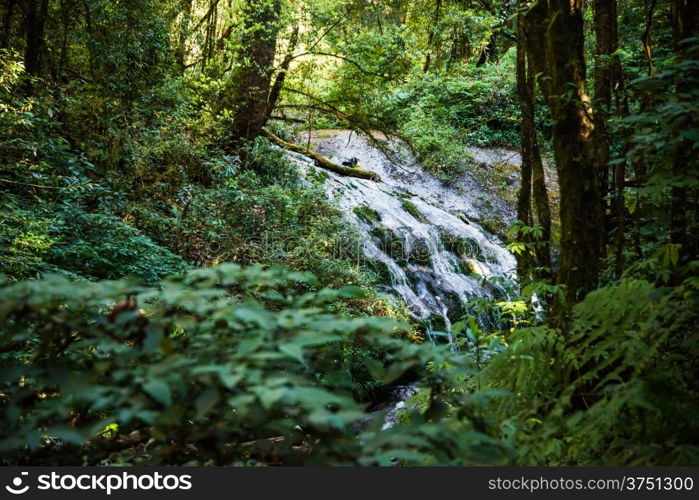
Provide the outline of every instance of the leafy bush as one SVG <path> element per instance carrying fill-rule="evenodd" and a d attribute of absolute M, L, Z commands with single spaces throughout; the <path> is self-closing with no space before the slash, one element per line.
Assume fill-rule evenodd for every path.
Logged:
<path fill-rule="evenodd" d="M 405 326 L 383 317 L 346 318 L 322 311 L 325 303 L 361 297 L 357 288 L 306 290 L 316 284 L 311 275 L 255 266 L 246 269 L 228 264 L 166 279 L 157 288 L 140 286 L 134 281 L 77 282 L 56 276 L 13 284 L 0 289 L 0 314 L 2 359 L 0 413 L 5 424 L 0 432 L 0 448 L 4 463 L 193 463 L 202 464 L 279 463 L 386 464 L 395 463 L 490 463 L 503 459 L 505 447 L 486 434 L 487 428 L 469 421 L 474 400 L 452 390 L 470 370 L 469 358 L 455 358 L 448 350 L 416 345 L 396 336 Z M 423 409 L 417 409 L 409 424 L 381 432 L 382 413 L 369 414 L 353 398 L 346 371 L 348 358 L 379 380 L 389 383 L 409 371 L 428 367 L 423 378 L 428 396 Z M 447 401 L 460 402 L 454 428 L 438 424 Z M 355 356 L 347 351 L 377 349 L 372 356 Z"/>
<path fill-rule="evenodd" d="M 0 218 L 0 259 L 5 273 L 14 278 L 33 277 L 42 272 L 57 271 L 92 279 L 116 279 L 132 274 L 144 280 L 152 282 L 186 268 L 186 264 L 180 258 L 164 248 L 157 245 L 144 234 L 115 217 L 97 213 L 87 213 L 79 203 L 66 201 L 61 204 L 40 201 L 30 205 L 18 197 L 5 194 L 6 198 Z"/>
<path fill-rule="evenodd" d="M 356 264 L 361 248 L 355 233 L 338 208 L 329 202 L 322 187 L 311 184 L 301 178 L 281 150 L 271 146 L 265 139 L 261 138 L 248 146 L 244 159 L 232 159 L 214 174 L 219 185 L 210 188 L 192 184 L 181 190 L 178 201 L 169 214 L 162 210 L 155 212 L 146 205 L 134 212 L 135 224 L 151 234 L 161 234 L 159 241 L 189 262 L 200 265 L 223 262 L 278 264 L 297 270 L 314 272 L 322 283 L 335 286 L 360 283 L 371 284 L 373 280 Z"/>
<path fill-rule="evenodd" d="M 515 396 L 492 408 L 503 418 L 503 428 L 513 439 L 518 452 L 517 463 L 537 465 L 599 464 L 604 465 L 685 465 L 697 463 L 699 455 L 696 415 L 699 409 L 699 393 L 694 375 L 698 368 L 695 353 L 699 345 L 696 330 L 699 307 L 699 289 L 696 278 L 689 278 L 678 288 L 658 288 L 643 280 L 629 280 L 591 292 L 576 308 L 567 333 L 546 327 L 520 329 L 511 336 L 508 349 L 495 357 L 478 379 L 483 386 L 508 390 Z"/>
<path fill-rule="evenodd" d="M 401 131 L 415 149 L 424 165 L 447 181 L 451 181 L 467 170 L 469 156 L 466 146 L 518 146 L 519 110 L 516 101 L 514 70 L 514 51 L 510 49 L 497 64 L 477 68 L 470 65 L 463 68 L 464 75 L 442 75 L 436 74 L 424 75 L 396 91 L 396 106 L 401 112 Z"/>
<path fill-rule="evenodd" d="M 0 190 L 3 200 L 0 216 L 0 261 L 3 265 L 3 271 L 13 278 L 31 277 L 46 271 L 59 271 L 88 278 L 118 278 L 132 273 L 147 281 L 156 281 L 167 275 L 185 269 L 185 263 L 166 249 L 158 246 L 147 236 L 114 215 L 122 206 L 124 197 L 92 180 L 96 168 L 84 155 L 73 150 L 61 133 L 61 123 L 57 120 L 63 97 L 56 92 L 44 92 L 31 98 L 23 96 L 22 83 L 26 78 L 15 56 L 9 55 L 0 64 L 0 155 L 4 159 L 0 165 Z"/>

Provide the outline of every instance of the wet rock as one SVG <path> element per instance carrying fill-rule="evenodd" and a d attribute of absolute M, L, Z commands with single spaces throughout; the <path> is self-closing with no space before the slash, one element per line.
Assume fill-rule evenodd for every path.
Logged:
<path fill-rule="evenodd" d="M 357 157 L 365 169 L 379 173 L 382 183 L 341 177 L 330 172 L 323 186 L 331 196 L 356 224 L 363 237 L 362 250 L 368 265 L 386 282 L 386 288 L 406 303 L 413 318 L 424 326 L 426 335 L 436 342 L 447 341 L 455 345 L 450 323 L 462 316 L 473 298 L 492 296 L 496 289 L 489 285 L 489 278 L 499 276 L 513 276 L 515 261 L 504 245 L 474 222 L 480 216 L 473 206 L 479 192 L 474 190 L 459 191 L 446 187 L 409 158 L 400 164 L 393 163 L 363 138 L 341 131 L 315 138 L 317 151 L 345 158 Z M 303 170 L 317 169 L 313 163 L 297 156 L 295 160 Z M 476 274 L 484 279 L 475 279 Z"/>

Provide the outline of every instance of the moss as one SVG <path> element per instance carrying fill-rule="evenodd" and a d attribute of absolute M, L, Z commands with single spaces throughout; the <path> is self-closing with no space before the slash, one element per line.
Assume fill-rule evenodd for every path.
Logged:
<path fill-rule="evenodd" d="M 466 224 L 470 224 L 470 220 L 464 215 L 460 213 L 459 213 L 452 214 L 461 221 Z"/>
<path fill-rule="evenodd" d="M 478 222 L 483 229 L 502 238 L 507 242 L 507 232 L 509 225 L 503 218 L 495 214 L 490 217 L 481 219 Z"/>
<path fill-rule="evenodd" d="M 451 321 L 455 321 L 462 317 L 465 311 L 466 304 L 462 301 L 461 297 L 457 294 L 447 290 L 442 291 L 442 298 L 444 302 L 448 309 L 448 315 Z"/>
<path fill-rule="evenodd" d="M 400 262 L 404 261 L 405 251 L 403 240 L 396 234 L 392 231 L 386 228 L 380 227 L 373 227 L 370 233 L 379 241 L 374 241 L 381 250 L 395 260 Z"/>
<path fill-rule="evenodd" d="M 447 331 L 446 323 L 444 319 L 441 315 L 435 314 L 430 314 L 427 318 L 423 319 L 422 322 L 426 328 L 430 328 L 434 331 Z"/>
<path fill-rule="evenodd" d="M 355 207 L 354 206 L 353 211 L 355 215 L 368 224 L 372 224 L 381 220 L 381 215 L 375 210 L 366 205 L 359 205 Z"/>
<path fill-rule="evenodd" d="M 325 170 L 312 169 L 306 174 L 306 178 L 312 183 L 319 186 L 323 184 L 329 177 L 329 175 Z"/>
<path fill-rule="evenodd" d="M 392 284 L 392 276 L 390 271 L 388 267 L 384 262 L 378 261 L 369 261 L 368 265 L 371 271 L 376 274 L 379 282 L 383 284 Z"/>
<path fill-rule="evenodd" d="M 479 243 L 473 238 L 456 236 L 443 232 L 441 235 L 442 244 L 446 250 L 456 255 L 461 259 L 475 259 L 481 261 L 485 261 L 485 255 Z"/>
<path fill-rule="evenodd" d="M 431 266 L 431 253 L 427 243 L 422 240 L 418 240 L 414 242 L 406 256 L 407 261 L 410 263 L 426 266 Z"/>
<path fill-rule="evenodd" d="M 402 200 L 402 208 L 411 215 L 421 222 L 425 222 L 426 218 L 424 216 L 417 208 L 413 203 L 407 200 Z"/>

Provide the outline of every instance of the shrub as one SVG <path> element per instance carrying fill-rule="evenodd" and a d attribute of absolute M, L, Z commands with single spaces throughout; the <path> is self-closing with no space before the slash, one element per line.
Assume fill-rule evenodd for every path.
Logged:
<path fill-rule="evenodd" d="M 76 282 L 57 276 L 0 287 L 0 346 L 2 353 L 0 415 L 5 424 L 0 431 L 0 450 L 5 464 L 156 463 L 234 464 L 266 462 L 289 464 L 360 464 L 485 462 L 501 461 L 505 447 L 469 421 L 471 403 L 463 404 L 453 427 L 438 425 L 446 401 L 458 402 L 462 396 L 452 389 L 468 372 L 468 358 L 455 358 L 448 350 L 416 345 L 396 336 L 405 326 L 383 317 L 346 318 L 323 311 L 326 304 L 361 297 L 358 288 L 307 290 L 317 284 L 311 275 L 255 266 L 248 268 L 227 264 L 165 279 L 158 287 L 143 287 L 132 281 Z M 423 409 L 416 409 L 411 423 L 382 433 L 382 413 L 368 414 L 352 395 L 348 370 L 369 372 L 376 381 L 387 383 L 427 365 L 423 378 L 428 396 Z"/>
<path fill-rule="evenodd" d="M 695 278 L 688 278 L 683 285 L 674 289 L 658 288 L 643 280 L 629 280 L 594 291 L 575 307 L 572 321 L 566 334 L 559 330 L 543 327 L 518 330 L 509 340 L 509 347 L 492 361 L 479 378 L 481 385 L 508 390 L 515 396 L 494 409 L 504 420 L 504 429 L 511 433 L 518 451 L 518 463 L 536 465 L 687 465 L 697 463 L 699 455 L 696 415 L 699 408 L 699 394 L 696 388 L 697 359 L 693 354 L 698 347 L 696 331 L 699 291 Z"/>

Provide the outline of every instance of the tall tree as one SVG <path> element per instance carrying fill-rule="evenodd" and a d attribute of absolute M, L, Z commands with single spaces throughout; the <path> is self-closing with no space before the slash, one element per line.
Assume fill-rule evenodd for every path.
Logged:
<path fill-rule="evenodd" d="M 282 0 L 246 0 L 241 9 L 241 29 L 239 49 L 236 55 L 239 63 L 237 70 L 231 75 L 224 99 L 224 107 L 233 113 L 231 128 L 233 139 L 252 139 L 260 135 L 268 117 L 268 101 L 274 68 L 273 66 L 281 18 Z"/>
<path fill-rule="evenodd" d="M 44 44 L 44 31 L 46 22 L 48 7 L 48 0 L 23 0 L 22 4 L 24 16 L 26 41 L 24 55 L 24 63 L 26 72 L 31 75 L 38 76 L 41 74 L 42 66 L 42 55 Z"/>
<path fill-rule="evenodd" d="M 602 201 L 601 209 L 603 218 L 608 205 L 607 201 L 612 190 L 609 181 L 610 142 L 608 127 L 608 121 L 612 104 L 612 91 L 619 77 L 620 66 L 615 53 L 618 47 L 617 22 L 617 9 L 616 0 L 594 0 L 594 29 L 596 38 L 594 76 L 594 108 L 595 112 L 594 121 L 595 128 L 592 137 L 593 141 L 595 169 L 599 172 L 600 190 Z M 619 162 L 614 176 L 616 187 L 615 197 L 616 201 L 615 212 L 617 216 L 619 227 L 623 227 L 624 208 L 623 199 L 624 165 Z M 606 246 L 606 239 L 603 233 L 600 242 L 600 249 L 604 254 Z M 623 229 L 616 232 L 623 239 Z"/>
<path fill-rule="evenodd" d="M 299 33 L 299 25 L 296 25 L 292 30 L 285 56 L 280 65 L 276 76 L 270 90 L 268 100 L 265 120 L 268 120 L 278 101 L 291 63 L 294 57 L 294 52 L 298 43 Z"/>
<path fill-rule="evenodd" d="M 583 0 L 548 0 L 548 25 L 546 45 L 547 63 L 551 80 L 549 102 L 553 123 L 553 147 L 559 179 L 561 236 L 560 263 L 558 281 L 566 286 L 567 298 L 572 302 L 579 300 L 596 285 L 599 271 L 601 228 L 601 206 L 598 177 L 595 165 L 592 144 L 593 122 L 590 101 L 585 89 L 586 69 L 584 53 Z"/>
<path fill-rule="evenodd" d="M 682 249 L 682 253 L 688 259 L 696 259 L 698 251 L 699 239 L 687 227 L 688 220 L 687 213 L 690 208 L 687 185 L 693 174 L 689 171 L 691 144 L 686 136 L 677 148 L 672 161 L 672 175 L 674 183 L 671 189 L 670 228 L 671 241 Z M 679 60 L 684 61 L 692 59 L 689 40 L 699 36 L 699 9 L 696 4 L 695 0 L 672 0 L 671 7 L 671 15 L 673 46 Z M 676 93 L 681 94 L 688 94 L 693 90 L 690 84 L 682 82 L 677 85 Z"/>
<path fill-rule="evenodd" d="M 442 0 L 436 0 L 436 2 L 432 22 L 429 31 L 427 46 L 427 53 L 425 61 L 423 67 L 423 72 L 427 73 L 429 71 L 431 63 L 432 53 L 435 36 L 439 29 L 439 25 L 441 14 L 442 4 Z"/>
<path fill-rule="evenodd" d="M 523 18 L 524 37 L 526 50 L 526 67 L 528 106 L 528 110 L 526 114 L 529 123 L 528 127 L 531 131 L 530 140 L 532 179 L 532 188 L 536 220 L 541 228 L 541 237 L 536 246 L 536 255 L 537 265 L 540 269 L 539 273 L 541 278 L 549 278 L 552 271 L 552 266 L 550 246 L 551 238 L 551 211 L 545 179 L 545 174 L 536 132 L 534 119 L 536 104 L 536 90 L 537 86 L 536 77 L 543 69 L 539 67 L 537 60 L 537 52 L 538 48 L 535 41 L 536 37 L 535 33 L 536 27 L 532 22 L 531 11 L 519 13 Z M 542 89 L 542 94 L 548 95 L 548 90 Z M 541 78 L 538 86 L 543 87 Z"/>
<path fill-rule="evenodd" d="M 545 180 L 545 174 L 537 137 L 534 119 L 536 102 L 536 90 L 538 86 L 546 99 L 550 94 L 550 80 L 546 75 L 547 70 L 545 52 L 545 27 L 547 8 L 545 1 L 531 3 L 526 0 L 520 0 L 518 4 L 518 13 L 516 27 L 517 49 L 517 88 L 521 115 L 520 128 L 520 147 L 522 155 L 522 185 L 518 200 L 518 218 L 526 224 L 537 223 L 541 228 L 541 238 L 536 242 L 535 263 L 539 269 L 538 276 L 549 279 L 552 269 L 550 246 L 551 238 L 551 212 Z M 520 259 L 519 268 L 532 264 Z"/>
<path fill-rule="evenodd" d="M 535 75 L 537 85 L 545 99 L 548 101 L 551 91 L 551 79 L 548 66 L 546 52 L 546 34 L 548 27 L 548 7 L 547 0 L 532 0 L 528 7 L 525 15 L 527 32 L 530 34 L 527 39 L 528 57 L 531 68 L 531 72 Z"/>
<path fill-rule="evenodd" d="M 178 37 L 174 55 L 177 63 L 181 70 L 184 71 L 185 67 L 186 46 L 192 12 L 193 0 L 182 0 L 180 5 L 181 15 L 178 26 Z"/>
<path fill-rule="evenodd" d="M 517 24 L 516 69 L 517 90 L 519 98 L 521 116 L 520 125 L 521 175 L 521 182 L 517 202 L 517 219 L 526 225 L 530 227 L 533 223 L 531 211 L 532 173 L 532 140 L 535 136 L 533 117 L 533 100 L 530 83 L 527 72 L 526 55 L 526 42 L 524 26 L 524 19 L 523 15 L 518 15 Z M 517 256 L 517 271 L 521 282 L 526 283 L 529 279 L 529 273 L 532 266 L 532 260 L 529 252 L 520 252 Z"/>

